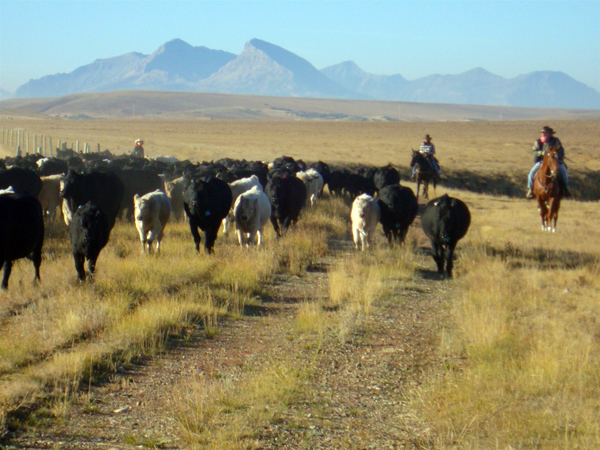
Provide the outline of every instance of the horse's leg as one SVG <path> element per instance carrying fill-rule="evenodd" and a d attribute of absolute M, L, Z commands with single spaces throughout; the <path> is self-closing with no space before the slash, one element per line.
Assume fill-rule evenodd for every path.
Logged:
<path fill-rule="evenodd" d="M 421 180 L 419 175 L 418 172 L 416 176 L 417 182 L 416 194 L 417 204 L 418 202 L 419 194 L 420 190 Z"/>
<path fill-rule="evenodd" d="M 423 182 L 423 195 L 425 200 L 428 200 L 428 184 L 429 184 L 428 180 L 425 179 Z"/>
<path fill-rule="evenodd" d="M 540 213 L 542 225 L 542 231 L 546 231 L 547 227 L 547 207 L 542 197 L 538 197 L 538 208 Z"/>
<path fill-rule="evenodd" d="M 554 234 L 556 231 L 558 215 L 558 214 L 560 207 L 561 198 L 559 197 L 554 197 L 551 202 L 549 218 L 552 220 L 552 228 L 551 230 Z"/>

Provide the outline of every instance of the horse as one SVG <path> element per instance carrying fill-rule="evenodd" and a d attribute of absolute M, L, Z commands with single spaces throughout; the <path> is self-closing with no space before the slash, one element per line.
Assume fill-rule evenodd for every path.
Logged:
<path fill-rule="evenodd" d="M 411 168 L 416 165 L 417 167 L 415 171 L 415 179 L 417 183 L 416 196 L 418 201 L 420 187 L 423 183 L 423 195 L 426 201 L 428 198 L 428 191 L 429 183 L 432 182 L 434 190 L 436 189 L 437 178 L 437 174 L 434 167 L 427 157 L 426 157 L 420 152 L 413 149 L 412 152 L 412 159 L 410 165 Z"/>
<path fill-rule="evenodd" d="M 533 193 L 537 200 L 542 222 L 542 231 L 556 232 L 556 226 L 561 200 L 563 196 L 563 192 L 561 188 L 561 184 L 557 149 L 551 148 L 546 151 L 542 163 L 533 180 Z"/>

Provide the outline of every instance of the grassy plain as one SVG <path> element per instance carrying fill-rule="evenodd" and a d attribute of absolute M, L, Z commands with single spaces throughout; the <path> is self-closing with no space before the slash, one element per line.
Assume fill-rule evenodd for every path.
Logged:
<path fill-rule="evenodd" d="M 451 305 L 452 319 L 440 337 L 438 350 L 445 363 L 424 378 L 422 388 L 406 395 L 431 429 L 431 440 L 420 444 L 424 448 L 599 448 L 600 379 L 597 368 L 600 363 L 600 278 L 599 211 L 595 202 L 564 201 L 555 235 L 541 233 L 539 216 L 533 203 L 500 195 L 493 196 L 439 187 L 437 193 L 457 196 L 468 203 L 473 219 L 470 231 L 460 244 L 455 281 L 459 291 L 458 300 Z M 155 258 L 139 258 L 139 245 L 132 225 L 119 224 L 99 261 L 96 282 L 84 287 L 77 285 L 63 229 L 52 231 L 45 247 L 41 287 L 32 289 L 30 264 L 23 260 L 14 268 L 9 292 L 0 293 L 0 364 L 2 404 L 5 412 L 24 402 L 74 389 L 89 373 L 151 352 L 184 324 L 201 321 L 209 334 L 222 314 L 238 314 L 242 304 L 255 302 L 264 281 L 278 271 L 301 276 L 309 260 L 328 253 L 327 236 L 347 236 L 347 205 L 324 200 L 317 211 L 302 217 L 300 230 L 277 243 L 270 231 L 263 251 L 249 253 L 238 249 L 231 238 L 217 240 L 216 257 L 194 256 L 189 231 L 183 223 L 169 226 L 162 256 Z M 0 125 L 53 136 L 53 140 L 96 142 L 116 153 L 129 151 L 134 139 L 142 136 L 149 156 L 169 154 L 194 160 L 228 157 L 268 160 L 283 154 L 310 161 L 320 159 L 331 163 L 408 164 L 410 147 L 416 147 L 425 133 L 432 134 L 443 169 L 450 171 L 468 170 L 482 178 L 526 173 L 531 165 L 530 147 L 544 123 L 556 129 L 566 149 L 572 175 L 600 170 L 599 121 L 529 121 L 404 123 L 126 120 L 76 121 L 2 117 Z M 352 317 L 370 312 L 385 277 L 413 280 L 434 267 L 433 260 L 411 259 L 423 239 L 403 250 L 401 265 L 385 265 L 385 257 L 344 258 L 330 271 L 329 303 L 346 305 L 335 323 L 340 340 L 352 333 Z M 332 326 L 318 319 L 323 310 L 307 305 L 297 318 L 299 333 L 311 326 Z M 56 402 L 53 410 L 58 416 L 62 403 Z M 179 409 L 191 421 L 189 410 Z"/>

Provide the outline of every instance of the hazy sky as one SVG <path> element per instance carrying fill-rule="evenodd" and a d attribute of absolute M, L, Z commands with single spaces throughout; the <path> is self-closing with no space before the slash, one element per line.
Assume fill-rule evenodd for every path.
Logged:
<path fill-rule="evenodd" d="M 69 72 L 96 59 L 116 56 L 133 51 L 149 54 L 171 39 L 179 38 L 194 46 L 202 46 L 239 54 L 248 40 L 258 38 L 282 47 L 306 59 L 319 69 L 351 59 L 365 71 L 376 74 L 400 74 L 410 80 L 433 74 L 456 74 L 478 67 L 508 78 L 538 70 L 561 71 L 600 91 L 600 0 L 520 1 L 452 0 L 440 1 L 330 0 L 308 1 L 276 0 L 259 1 L 251 0 L 167 0 L 122 1 L 114 0 L 0 0 L 0 87 L 11 92 L 29 80 L 56 73 Z"/>

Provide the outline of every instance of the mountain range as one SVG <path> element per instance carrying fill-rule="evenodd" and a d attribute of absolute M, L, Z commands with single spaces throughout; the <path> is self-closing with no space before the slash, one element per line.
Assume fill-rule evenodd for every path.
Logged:
<path fill-rule="evenodd" d="M 364 72 L 352 60 L 318 70 L 311 63 L 297 55 L 273 44 L 257 39 L 250 40 L 239 55 L 224 51 L 192 46 L 178 38 L 164 44 L 150 55 L 133 52 L 107 59 L 99 59 L 72 72 L 49 75 L 22 85 L 16 90 L 15 97 L 58 97 L 75 93 L 132 90 L 184 91 L 298 97 L 403 101 L 416 102 L 531 107 L 600 109 L 600 93 L 562 72 L 538 71 L 508 79 L 478 68 L 456 75 L 432 75 L 410 81 L 399 75 L 376 75 Z"/>

